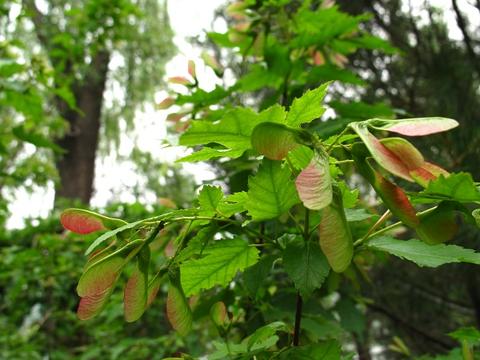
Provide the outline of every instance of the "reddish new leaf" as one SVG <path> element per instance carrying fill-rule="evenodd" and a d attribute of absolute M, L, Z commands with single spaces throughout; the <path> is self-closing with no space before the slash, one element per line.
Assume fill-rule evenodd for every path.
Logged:
<path fill-rule="evenodd" d="M 66 229 L 79 234 L 88 234 L 97 231 L 116 228 L 124 225 L 127 223 L 120 219 L 107 217 L 97 213 L 88 210 L 71 208 L 63 211 L 60 217 L 60 220 L 65 229 Z"/>
<path fill-rule="evenodd" d="M 333 198 L 331 204 L 322 210 L 321 219 L 319 226 L 319 240 L 320 246 L 328 261 L 333 271 L 338 272 L 342 272 L 346 270 L 350 264 L 353 256 L 353 241 L 349 226 L 347 222 L 342 202 L 342 196 L 340 190 L 334 186 L 333 191 Z"/>
<path fill-rule="evenodd" d="M 225 324 L 227 317 L 227 311 L 226 307 L 224 303 L 220 301 L 213 304 L 210 310 L 210 315 L 215 325 L 219 327 L 223 326 Z"/>
<path fill-rule="evenodd" d="M 80 297 L 89 296 L 102 293 L 114 285 L 121 271 L 125 264 L 125 259 L 121 256 L 117 255 L 117 256 L 108 257 L 92 265 L 82 274 L 77 287 L 77 292 Z"/>
<path fill-rule="evenodd" d="M 168 109 L 169 108 L 175 103 L 175 99 L 171 97 L 168 97 L 164 99 L 159 103 L 157 104 L 157 108 L 160 110 Z"/>
<path fill-rule="evenodd" d="M 403 162 L 413 180 L 424 187 L 426 187 L 431 180 L 435 180 L 438 176 L 442 174 L 446 176 L 448 172 L 434 164 L 425 161 L 421 153 L 410 143 L 406 140 L 401 138 L 388 138 L 380 140 L 381 143 L 397 156 L 399 160 Z"/>
<path fill-rule="evenodd" d="M 404 139 L 395 137 L 396 138 L 386 138 L 380 140 L 381 144 L 383 145 L 397 157 L 405 166 L 408 170 L 412 170 L 416 169 L 420 167 L 425 163 L 424 159 L 422 155 L 411 143 Z"/>
<path fill-rule="evenodd" d="M 434 164 L 428 162 L 424 162 L 424 164 L 420 167 L 409 172 L 413 179 L 419 184 L 424 187 L 427 187 L 430 181 L 437 179 L 441 175 L 446 176 L 450 175 L 447 171 Z"/>
<path fill-rule="evenodd" d="M 176 76 L 168 78 L 168 82 L 172 83 L 173 84 L 187 85 L 191 84 L 190 80 L 187 79 L 187 78 L 180 76 Z"/>
<path fill-rule="evenodd" d="M 299 196 L 306 208 L 314 210 L 318 210 L 322 209 L 330 204 L 332 200 L 332 182 L 329 169 L 328 155 L 325 153 L 316 152 L 309 165 L 301 171 L 296 180 L 295 183 Z"/>
<path fill-rule="evenodd" d="M 281 160 L 285 158 L 289 152 L 299 146 L 296 136 L 296 131 L 281 124 L 268 122 L 264 122 L 255 127 L 251 136 L 252 147 L 259 153 L 272 160 Z"/>
<path fill-rule="evenodd" d="M 137 268 L 129 279 L 125 286 L 124 293 L 124 314 L 126 322 L 133 322 L 140 318 L 143 314 L 146 308 L 147 304 L 147 287 L 148 279 L 145 273 L 142 272 Z"/>
<path fill-rule="evenodd" d="M 193 317 L 192 313 L 187 300 L 181 287 L 177 281 L 171 281 L 168 291 L 166 306 L 167 317 L 169 321 L 172 326 L 179 334 L 183 336 L 187 334 L 191 330 Z"/>
<path fill-rule="evenodd" d="M 420 223 L 416 215 L 416 212 L 403 190 L 383 177 L 381 174 L 373 170 L 366 158 L 368 154 L 364 146 L 358 144 L 352 147 L 352 154 L 358 170 L 368 181 L 383 201 L 387 208 L 405 224 L 414 228 Z"/>
<path fill-rule="evenodd" d="M 150 259 L 150 250 L 148 246 L 145 246 L 141 251 L 138 257 L 137 263 L 137 267 L 125 286 L 124 293 L 124 314 L 127 322 L 133 322 L 140 318 L 143 314 L 147 306 L 148 288 L 148 274 Z"/>
<path fill-rule="evenodd" d="M 77 209 L 66 209 L 61 215 L 60 220 L 65 229 L 66 229 L 79 234 L 88 234 L 97 231 L 104 230 L 105 228 L 102 221 L 95 214 L 85 210 Z"/>
<path fill-rule="evenodd" d="M 369 126 L 379 130 L 383 130 L 400 134 L 407 136 L 421 136 L 433 134 L 450 130 L 458 126 L 458 122 L 452 119 L 437 117 L 432 117 L 428 118 L 423 118 L 401 119 L 397 120 L 377 119 L 369 120 Z"/>
<path fill-rule="evenodd" d="M 147 304 L 146 306 L 149 307 L 153 302 L 157 295 L 160 288 L 161 282 L 161 277 L 157 275 L 150 283 L 148 287 Z"/>
<path fill-rule="evenodd" d="M 410 171 L 407 165 L 393 152 L 368 131 L 366 123 L 351 123 L 350 125 L 360 137 L 363 142 L 376 162 L 388 171 L 397 176 L 410 181 L 414 181 L 410 174 Z"/>
<path fill-rule="evenodd" d="M 386 179 L 377 172 L 375 172 L 375 181 L 372 185 L 377 193 L 382 199 L 387 208 L 404 223 L 409 226 L 415 228 L 419 223 L 415 210 L 404 191 L 399 187 Z"/>
<path fill-rule="evenodd" d="M 100 293 L 87 296 L 81 298 L 79 305 L 77 309 L 77 317 L 81 320 L 87 320 L 94 317 L 102 311 L 106 304 L 114 288 L 110 288 Z"/>
<path fill-rule="evenodd" d="M 352 123 L 350 126 L 355 130 L 362 140 L 372 156 L 379 165 L 393 174 L 409 181 L 414 181 L 425 187 L 431 180 L 435 179 L 441 174 L 447 173 L 446 171 L 435 165 L 424 161 L 422 154 L 410 143 L 406 140 L 401 138 L 388 138 L 379 140 L 368 131 L 366 123 Z"/>
<path fill-rule="evenodd" d="M 193 60 L 189 60 L 188 63 L 188 73 L 194 78 L 196 78 L 196 69 L 195 62 Z"/>

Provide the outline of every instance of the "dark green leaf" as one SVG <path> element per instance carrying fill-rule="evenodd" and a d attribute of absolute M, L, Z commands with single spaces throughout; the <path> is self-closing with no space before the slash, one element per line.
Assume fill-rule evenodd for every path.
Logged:
<path fill-rule="evenodd" d="M 480 264 L 480 254 L 471 249 L 464 248 L 456 245 L 443 245 L 445 244 L 429 245 L 416 239 L 408 240 L 400 240 L 387 236 L 381 236 L 370 240 L 366 246 L 373 250 L 384 251 L 396 256 L 413 262 L 420 266 L 437 267 L 449 263 L 458 263 L 463 262 L 476 264 Z"/>
<path fill-rule="evenodd" d="M 298 237 L 294 240 L 289 242 L 283 253 L 283 261 L 285 269 L 289 276 L 293 281 L 297 290 L 299 290 L 302 296 L 307 299 L 315 290 L 321 287 L 330 270 L 327 260 L 317 244 L 318 243 L 306 242 L 300 237 Z"/>

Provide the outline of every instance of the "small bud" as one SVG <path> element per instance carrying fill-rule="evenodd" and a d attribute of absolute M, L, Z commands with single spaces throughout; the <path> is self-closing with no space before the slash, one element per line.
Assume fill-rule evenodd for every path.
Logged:
<path fill-rule="evenodd" d="M 170 77 L 167 81 L 173 84 L 188 85 L 192 83 L 186 78 L 181 76 L 177 76 L 173 77 Z"/>
<path fill-rule="evenodd" d="M 320 51 L 316 51 L 313 56 L 313 61 L 316 66 L 320 66 L 325 64 L 325 59 L 323 55 Z"/>
<path fill-rule="evenodd" d="M 207 66 L 211 67 L 218 76 L 222 76 L 223 74 L 223 70 L 221 66 L 216 59 L 211 55 L 205 52 L 203 52 L 201 56 L 202 60 L 204 61 Z"/>
<path fill-rule="evenodd" d="M 171 113 L 167 116 L 166 120 L 169 121 L 173 122 L 177 122 L 183 118 L 186 114 L 184 113 Z"/>
<path fill-rule="evenodd" d="M 188 63 L 188 73 L 194 78 L 196 78 L 196 71 L 195 62 L 193 60 L 189 60 Z"/>
<path fill-rule="evenodd" d="M 227 312 L 226 307 L 224 303 L 220 301 L 213 304 L 210 310 L 210 315 L 212 319 L 212 320 L 216 326 L 221 327 L 225 324 L 227 316 Z"/>
<path fill-rule="evenodd" d="M 157 104 L 157 108 L 161 110 L 167 109 L 172 106 L 175 102 L 175 99 L 171 97 L 167 97 L 159 103 Z"/>

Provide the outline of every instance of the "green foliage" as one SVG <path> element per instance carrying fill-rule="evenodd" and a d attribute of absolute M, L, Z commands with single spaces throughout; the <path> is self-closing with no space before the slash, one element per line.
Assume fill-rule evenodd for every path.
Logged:
<path fill-rule="evenodd" d="M 347 222 L 341 195 L 339 189 L 334 187 L 332 203 L 327 207 L 322 210 L 321 217 L 321 221 L 318 228 L 320 246 L 334 272 L 344 272 L 350 264 L 353 256 L 353 242 L 351 232 Z"/>
<path fill-rule="evenodd" d="M 258 251 L 253 247 L 249 246 L 247 242 L 237 238 L 238 239 L 234 239 L 218 241 L 209 246 L 205 247 L 202 253 L 203 257 L 199 259 L 193 259 L 186 261 L 180 266 L 182 287 L 187 296 L 197 294 L 203 289 L 209 289 L 216 285 L 226 286 L 234 277 L 239 270 L 242 270 L 254 264 L 258 261 Z"/>
<path fill-rule="evenodd" d="M 305 92 L 301 97 L 294 100 L 289 110 L 286 120 L 287 125 L 294 127 L 299 127 L 303 124 L 308 123 L 320 117 L 324 113 L 325 109 L 322 105 L 323 100 L 326 94 L 329 84 L 327 83 L 315 89 Z"/>
<path fill-rule="evenodd" d="M 217 46 L 230 48 L 242 57 L 242 70 L 232 87 L 207 92 L 200 87 L 193 68 L 188 69 L 194 81 L 181 77 L 172 78 L 171 82 L 184 85 L 188 93 L 165 99 L 160 106 L 178 105 L 182 108 L 171 116 L 178 129 L 186 129 L 180 136 L 180 143 L 197 151 L 180 161 L 212 161 L 225 183 L 221 186 L 204 185 L 198 194 L 196 207 L 171 211 L 134 222 L 104 233 L 90 247 L 89 251 L 115 236 L 128 244 L 139 237 L 150 248 L 148 234 L 161 223 L 170 234 L 167 259 L 156 271 L 168 275 L 170 281 L 167 302 L 167 315 L 173 328 L 184 337 L 204 316 L 209 318 L 222 340 L 211 341 L 214 348 L 208 358 L 240 357 L 316 358 L 337 359 L 353 355 L 344 351 L 346 343 L 365 338 L 366 323 L 361 305 L 365 306 L 358 273 L 368 279 L 368 267 L 374 263 L 372 252 L 390 254 L 430 267 L 459 262 L 479 263 L 475 251 L 457 245 L 427 244 L 452 240 L 458 229 L 454 221 L 461 205 L 450 195 L 451 206 L 439 204 L 446 197 L 432 199 L 435 206 L 420 212 L 409 198 L 419 199 L 423 192 L 405 191 L 377 169 L 371 158 L 383 169 L 410 182 L 417 182 L 427 190 L 436 182 L 454 175 L 427 161 L 414 145 L 402 138 L 376 138 L 389 132 L 405 135 L 425 135 L 451 129 L 458 124 L 452 119 L 426 118 L 392 120 L 380 118 L 395 115 L 383 106 L 354 104 L 350 107 L 337 99 L 333 104 L 346 116 L 335 119 L 340 125 L 325 125 L 321 120 L 329 80 L 352 74 L 343 68 L 349 55 L 362 45 L 393 52 L 384 42 L 355 30 L 368 17 L 343 14 L 336 6 L 300 4 L 291 8 L 283 1 L 262 4 L 238 3 L 227 9 L 239 19 L 250 20 L 229 29 L 225 34 L 212 33 L 208 36 Z M 362 191 L 350 189 L 353 166 L 373 188 L 388 211 L 381 216 L 366 207 Z M 421 240 L 400 241 L 389 235 L 391 231 L 403 225 L 416 229 Z M 220 77 L 223 73 L 222 67 L 211 58 L 207 62 Z M 255 108 L 241 106 L 245 97 Z M 446 223 L 448 228 L 435 228 L 439 221 Z M 391 213 L 401 221 L 390 223 Z M 368 113 L 367 119 L 357 114 Z"/>
<path fill-rule="evenodd" d="M 426 199 L 445 200 L 452 200 L 460 202 L 475 202 L 480 201 L 480 192 L 473 180 L 471 175 L 467 173 L 459 173 L 444 177 L 446 176 L 441 176 L 434 181 L 430 182 L 426 189 L 414 197 L 420 200 Z"/>
<path fill-rule="evenodd" d="M 296 237 L 288 242 L 283 254 L 283 261 L 285 270 L 294 283 L 296 288 L 305 299 L 308 299 L 315 289 L 319 289 L 325 280 L 330 270 L 327 260 L 316 242 L 306 242 L 300 237 Z"/>
<path fill-rule="evenodd" d="M 214 183 L 202 186 L 196 197 L 176 210 L 174 204 L 146 213 L 110 218 L 86 210 L 68 209 L 60 216 L 66 229 L 86 235 L 89 245 L 85 254 L 90 256 L 81 272 L 76 259 L 77 293 L 82 297 L 76 313 L 81 320 L 97 317 L 108 326 L 114 308 L 118 319 L 121 292 L 114 290 L 116 284 L 125 284 L 123 294 L 124 317 L 137 332 L 158 308 L 153 299 L 161 302 L 161 327 L 156 327 L 160 350 L 128 353 L 126 349 L 138 339 L 119 347 L 117 357 L 150 358 L 169 356 L 223 358 L 348 359 L 368 346 L 370 320 L 367 309 L 381 306 L 364 296 L 364 279 L 372 288 L 371 270 L 379 262 L 391 263 L 390 254 L 428 268 L 453 263 L 480 264 L 478 253 L 464 246 L 439 244 L 445 241 L 456 242 L 458 212 L 469 222 L 473 216 L 463 203 L 477 203 L 478 188 L 468 173 L 451 174 L 424 159 L 420 151 L 404 138 L 386 137 L 387 133 L 421 136 L 452 129 L 458 123 L 446 118 L 382 119 L 396 114 L 380 104 L 346 103 L 331 85 L 332 106 L 340 116 L 330 120 L 322 118 L 329 80 L 340 78 L 357 84 L 362 82 L 345 66 L 358 47 L 394 52 L 394 48 L 359 29 L 369 17 L 347 15 L 328 2 L 248 1 L 232 4 L 227 10 L 237 23 L 224 34 L 212 33 L 208 36 L 217 46 L 230 48 L 233 61 L 242 60 L 233 73 L 236 81 L 229 89 L 218 86 L 210 93 L 201 88 L 191 62 L 188 71 L 193 80 L 178 75 L 169 81 L 185 86 L 187 93 L 164 100 L 159 106 L 179 105 L 180 111 L 169 116 L 181 133 L 180 143 L 196 151 L 181 161 L 211 161 L 219 176 Z M 474 331 L 460 331 L 454 336 L 461 341 L 463 354 L 472 354 Z M 411 357 L 410 351 L 400 338 L 395 337 L 390 349 Z M 86 11 L 102 18 L 109 9 L 94 1 Z M 420 240 L 399 240 L 405 225 L 416 231 Z M 221 65 L 212 58 L 205 59 L 219 77 L 225 74 Z M 366 196 L 365 183 L 371 184 L 380 204 Z M 388 172 L 413 184 L 393 183 Z M 84 356 L 94 358 L 103 356 L 103 347 Z M 71 40 L 68 35 L 55 40 L 68 45 Z M 177 334 L 165 335 L 171 327 Z M 425 209 L 420 201 L 433 206 Z M 418 191 L 415 182 L 425 188 Z"/>
<path fill-rule="evenodd" d="M 429 245 L 415 239 L 405 241 L 386 236 L 374 238 L 368 242 L 367 247 L 374 250 L 384 251 L 404 259 L 414 262 L 419 266 L 436 267 L 449 263 L 468 262 L 466 263 L 480 264 L 480 254 L 471 249 L 466 249 L 456 245 L 447 245 L 441 244 L 433 245 Z"/>
<path fill-rule="evenodd" d="M 262 220 L 275 218 L 287 212 L 291 207 L 299 202 L 298 196 L 293 182 L 291 179 L 291 171 L 286 167 L 277 162 L 265 159 L 262 163 L 256 175 L 249 179 L 249 184 L 248 199 L 245 204 L 245 207 L 254 220 Z"/>

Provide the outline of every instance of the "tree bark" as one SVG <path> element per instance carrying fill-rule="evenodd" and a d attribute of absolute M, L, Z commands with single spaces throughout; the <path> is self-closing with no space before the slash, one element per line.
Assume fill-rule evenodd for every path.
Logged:
<path fill-rule="evenodd" d="M 57 112 L 68 122 L 69 129 L 63 138 L 57 139 L 56 143 L 65 150 L 65 154 L 55 160 L 60 179 L 55 192 L 55 206 L 58 206 L 61 198 L 69 200 L 78 200 L 88 205 L 93 192 L 93 184 L 95 172 L 95 161 L 101 123 L 101 112 L 110 56 L 109 52 L 101 48 L 94 56 L 86 71 L 84 78 L 79 81 L 74 80 L 72 91 L 74 95 L 77 109 L 72 109 L 64 100 L 57 96 L 54 101 Z M 23 0 L 23 4 L 29 13 L 31 19 L 34 24 L 37 37 L 44 48 L 58 74 L 58 78 L 71 78 L 75 77 L 73 60 L 69 58 L 57 58 L 51 55 L 55 50 L 55 44 L 51 42 L 51 38 L 60 31 L 47 14 L 40 12 L 33 0 Z"/>
<path fill-rule="evenodd" d="M 82 84 L 74 93 L 79 111 L 74 111 L 63 105 L 58 105 L 57 107 L 62 116 L 68 121 L 70 128 L 69 132 L 57 142 L 66 152 L 63 156 L 57 159 L 56 164 L 60 177 L 60 181 L 55 194 L 55 205 L 62 198 L 73 200 L 80 200 L 83 204 L 88 204 L 93 192 L 93 184 L 95 172 L 95 159 L 98 145 L 102 105 L 110 55 L 105 51 L 99 51 L 92 61 L 87 75 Z"/>
<path fill-rule="evenodd" d="M 457 0 L 452 0 L 452 6 L 456 15 L 457 24 L 463 34 L 465 46 L 469 55 L 471 61 L 478 74 L 480 75 L 480 64 L 476 53 L 473 47 L 472 40 L 469 35 L 466 22 L 462 14 L 458 5 Z"/>

